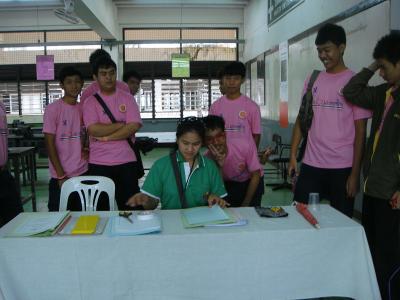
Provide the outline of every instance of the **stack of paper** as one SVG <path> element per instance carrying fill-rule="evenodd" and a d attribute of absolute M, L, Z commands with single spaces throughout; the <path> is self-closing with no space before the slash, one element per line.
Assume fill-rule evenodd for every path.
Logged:
<path fill-rule="evenodd" d="M 62 212 L 35 212 L 23 213 L 19 216 L 19 220 L 22 220 L 5 236 L 12 237 L 45 236 L 50 236 L 56 233 L 58 228 L 63 222 L 67 218 L 69 218 L 69 211 Z"/>
<path fill-rule="evenodd" d="M 188 228 L 192 227 L 207 226 L 221 224 L 233 224 L 238 222 L 238 218 L 231 212 L 223 209 L 217 205 L 211 207 L 196 207 L 182 210 L 182 220 L 184 227 Z"/>
<path fill-rule="evenodd" d="M 142 218 L 141 212 L 133 212 L 132 216 L 129 217 L 130 221 L 123 217 L 119 216 L 112 217 L 110 220 L 110 235 L 113 236 L 136 235 L 158 232 L 161 231 L 161 221 L 160 217 L 158 213 L 146 213 L 146 217 Z"/>

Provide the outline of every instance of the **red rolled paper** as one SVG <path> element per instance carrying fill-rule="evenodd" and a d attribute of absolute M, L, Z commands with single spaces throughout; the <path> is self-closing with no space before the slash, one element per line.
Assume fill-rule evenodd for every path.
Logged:
<path fill-rule="evenodd" d="M 317 220 L 316 219 L 308 209 L 307 205 L 303 203 L 296 203 L 296 210 L 311 224 L 318 229 L 320 228 L 320 225 L 319 225 Z"/>

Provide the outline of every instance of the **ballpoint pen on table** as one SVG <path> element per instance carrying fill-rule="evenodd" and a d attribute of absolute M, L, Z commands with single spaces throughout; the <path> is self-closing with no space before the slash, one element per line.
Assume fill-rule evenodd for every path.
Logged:
<path fill-rule="evenodd" d="M 119 216 L 124 218 L 128 220 L 130 223 L 134 223 L 133 222 L 130 217 L 132 214 L 132 212 L 126 211 L 122 211 L 124 212 L 119 212 Z"/>

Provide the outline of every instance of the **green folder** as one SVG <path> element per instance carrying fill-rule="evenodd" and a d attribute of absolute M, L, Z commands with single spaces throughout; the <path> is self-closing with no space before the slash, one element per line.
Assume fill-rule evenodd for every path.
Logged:
<path fill-rule="evenodd" d="M 212 224 L 216 224 L 235 223 L 237 220 L 235 216 L 228 210 L 223 210 L 219 205 L 215 205 L 211 207 L 206 206 L 183 209 L 181 213 L 182 222 L 184 227 L 187 228 L 199 227 Z"/>
<path fill-rule="evenodd" d="M 15 225 L 12 230 L 5 235 L 7 237 L 45 237 L 54 235 L 62 224 L 67 221 L 70 215 L 70 211 L 65 211 L 63 212 L 34 212 L 22 213 L 18 215 L 17 223 Z"/>

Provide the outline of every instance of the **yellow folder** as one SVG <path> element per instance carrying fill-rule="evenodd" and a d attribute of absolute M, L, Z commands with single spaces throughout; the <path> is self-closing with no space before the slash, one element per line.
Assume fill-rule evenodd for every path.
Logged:
<path fill-rule="evenodd" d="M 96 230 L 97 224 L 100 218 L 99 215 L 83 215 L 78 218 L 74 227 L 71 232 L 71 234 L 93 234 Z"/>

